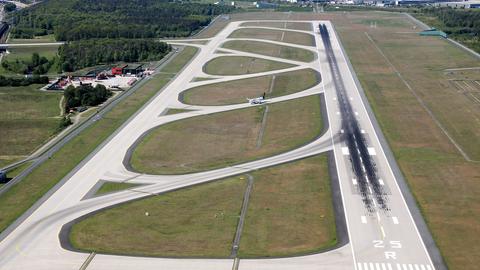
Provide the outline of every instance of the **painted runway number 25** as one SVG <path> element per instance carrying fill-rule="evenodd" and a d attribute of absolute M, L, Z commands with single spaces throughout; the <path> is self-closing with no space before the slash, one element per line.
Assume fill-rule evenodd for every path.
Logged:
<path fill-rule="evenodd" d="M 373 244 L 375 248 L 384 248 L 401 249 L 402 247 L 401 242 L 399 241 L 391 241 L 377 240 L 373 240 Z M 384 254 L 386 259 L 397 259 L 396 256 L 396 252 L 392 251 L 385 251 Z"/>

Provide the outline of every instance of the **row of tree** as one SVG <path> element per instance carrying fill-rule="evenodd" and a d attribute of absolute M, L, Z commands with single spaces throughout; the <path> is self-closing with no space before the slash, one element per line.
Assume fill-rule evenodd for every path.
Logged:
<path fill-rule="evenodd" d="M 418 12 L 437 17 L 442 23 L 445 26 L 443 30 L 449 34 L 469 34 L 473 36 L 480 36 L 480 11 L 473 9 L 463 9 L 441 8 L 424 8 L 417 11 Z"/>
<path fill-rule="evenodd" d="M 112 94 L 112 92 L 102 85 L 98 84 L 94 87 L 90 85 L 82 85 L 78 87 L 70 86 L 66 88 L 64 92 L 65 106 L 65 111 L 68 112 L 72 108 L 82 106 L 94 106 L 102 103 L 108 99 Z"/>
<path fill-rule="evenodd" d="M 22 10 L 14 15 L 14 27 L 11 34 L 16 38 L 31 38 L 36 35 L 55 34 L 56 40 L 67 41 L 94 38 L 148 38 L 172 36 L 186 36 L 208 24 L 213 16 L 233 11 L 234 7 L 223 5 L 217 5 L 183 2 L 171 2 L 167 0 L 47 0 L 31 8 Z"/>
<path fill-rule="evenodd" d="M 37 53 L 33 53 L 30 61 L 16 59 L 13 61 L 3 60 L 1 64 L 4 69 L 11 71 L 18 74 L 30 74 L 41 75 L 47 73 L 49 70 L 55 63 L 57 59 L 55 58 L 50 60 L 43 56 L 41 56 Z"/>
<path fill-rule="evenodd" d="M 160 60 L 171 50 L 171 46 L 163 42 L 158 42 L 153 40 L 137 39 L 133 40 L 119 39 L 92 39 L 90 40 L 84 40 L 66 43 L 59 48 L 59 59 L 62 70 L 68 72 L 95 65 L 116 62 L 136 62 Z"/>
<path fill-rule="evenodd" d="M 46 84 L 49 82 L 49 78 L 45 76 L 35 76 L 18 78 L 12 77 L 7 77 L 0 75 L 0 87 L 5 86 L 16 86 L 14 87 L 21 86 L 27 86 L 33 84 Z"/>

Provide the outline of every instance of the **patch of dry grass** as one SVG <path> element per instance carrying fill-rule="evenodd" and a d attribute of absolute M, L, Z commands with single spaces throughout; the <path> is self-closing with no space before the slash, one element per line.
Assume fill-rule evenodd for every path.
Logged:
<path fill-rule="evenodd" d="M 241 103 L 246 102 L 248 98 L 258 97 L 265 93 L 268 98 L 291 94 L 297 92 L 307 89 L 316 85 L 319 81 L 319 76 L 313 69 L 303 69 L 303 70 L 281 73 L 274 75 L 264 76 L 206 85 L 193 88 L 184 92 L 183 96 L 186 103 L 200 105 L 219 105 Z"/>
<path fill-rule="evenodd" d="M 228 38 L 241 38 L 262 39 L 289 43 L 308 46 L 315 46 L 315 40 L 312 34 L 301 33 L 288 31 L 276 30 L 265 29 L 259 28 L 242 28 L 234 31 Z"/>
<path fill-rule="evenodd" d="M 257 73 L 262 72 L 283 69 L 288 68 L 293 66 L 293 65 L 285 63 L 261 59 L 252 57 L 236 56 L 221 56 L 211 60 L 204 65 L 204 70 L 207 74 L 216 75 L 237 75 Z"/>
<path fill-rule="evenodd" d="M 329 178 L 327 159 L 326 155 L 322 155 L 295 162 L 258 171 L 253 173 L 254 182 L 240 245 L 239 253 L 240 257 L 259 257 L 282 256 L 313 252 L 334 245 L 336 241 L 336 233 Z"/>
<path fill-rule="evenodd" d="M 269 105 L 270 109 L 264 133 L 262 146 L 257 149 L 257 140 L 265 107 L 256 107 L 190 118 L 165 125 L 155 129 L 145 137 L 135 150 L 131 159 L 131 164 L 137 171 L 154 174 L 177 174 L 201 171 L 228 166 L 277 154 L 300 146 L 318 136 L 322 128 L 322 124 L 320 120 L 320 104 L 318 95 Z"/>

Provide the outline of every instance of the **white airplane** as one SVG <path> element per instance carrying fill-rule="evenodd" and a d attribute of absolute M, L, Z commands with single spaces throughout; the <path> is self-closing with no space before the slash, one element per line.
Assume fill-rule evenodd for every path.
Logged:
<path fill-rule="evenodd" d="M 248 102 L 253 105 L 258 104 L 262 104 L 266 102 L 265 97 L 265 93 L 263 96 L 251 99 L 248 99 L 247 97 Z"/>

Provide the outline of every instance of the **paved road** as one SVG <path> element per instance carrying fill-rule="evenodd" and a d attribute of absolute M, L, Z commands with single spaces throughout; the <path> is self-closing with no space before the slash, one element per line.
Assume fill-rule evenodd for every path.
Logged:
<path fill-rule="evenodd" d="M 382 148 L 332 27 L 329 22 L 324 22 L 330 32 L 333 51 L 338 67 L 338 73 L 329 66 L 325 48 L 318 32 L 319 21 L 314 21 L 316 47 L 289 45 L 304 48 L 319 53 L 315 61 L 307 63 L 224 49 L 234 55 L 252 56 L 295 64 L 293 68 L 247 75 L 229 76 L 213 76 L 214 80 L 191 82 L 194 77 L 212 76 L 202 72 L 202 66 L 208 61 L 221 55 L 216 51 L 228 38 L 229 34 L 240 27 L 241 22 L 232 22 L 206 45 L 194 44 L 202 50 L 183 71 L 91 158 L 80 168 L 52 195 L 0 243 L 0 269 L 79 269 L 90 255 L 63 249 L 59 240 L 59 234 L 63 225 L 79 217 L 108 206 L 146 196 L 152 193 L 159 193 L 279 164 L 333 150 L 340 184 L 350 243 L 339 248 L 325 253 L 289 258 L 240 260 L 239 269 L 291 269 L 430 270 L 434 268 Z M 329 128 L 325 134 L 303 147 L 275 156 L 235 166 L 199 173 L 183 175 L 143 175 L 128 170 L 123 161 L 131 145 L 146 132 L 154 127 L 185 118 L 248 107 L 247 103 L 227 106 L 189 106 L 178 101 L 178 95 L 188 88 L 212 83 L 273 74 L 303 68 L 313 68 L 322 74 L 322 83 L 304 91 L 267 100 L 272 103 L 321 93 L 325 94 L 329 123 Z M 377 207 L 369 210 L 362 199 L 352 172 L 348 149 L 343 141 L 337 139 L 342 132 L 341 116 L 334 80 L 342 80 L 351 105 L 366 141 L 371 157 L 377 166 L 379 181 L 384 187 L 388 210 Z M 90 263 L 87 269 L 232 269 L 234 259 L 185 259 L 151 258 L 103 255 L 96 255 Z M 124 181 L 151 184 L 104 196 L 81 200 L 99 180 Z M 171 115 L 161 115 L 166 108 L 187 108 L 195 111 Z M 174 40 L 171 44 L 183 44 L 181 40 Z M 282 42 L 268 41 L 275 44 L 286 44 Z"/>

